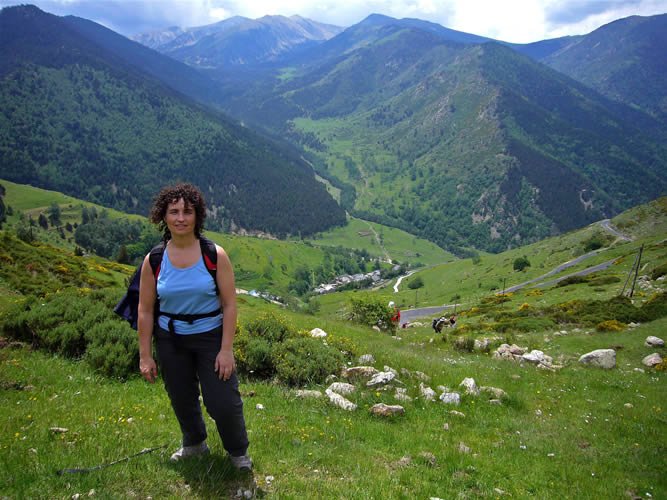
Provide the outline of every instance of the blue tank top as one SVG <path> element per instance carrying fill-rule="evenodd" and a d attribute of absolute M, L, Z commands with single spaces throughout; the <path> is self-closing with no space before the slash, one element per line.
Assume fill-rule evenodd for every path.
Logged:
<path fill-rule="evenodd" d="M 160 310 L 166 312 L 174 314 L 199 314 L 211 312 L 220 307 L 220 300 L 216 294 L 214 282 L 201 257 L 196 264 L 186 268 L 178 268 L 173 266 L 169 258 L 167 246 L 164 252 L 161 266 L 157 281 L 157 293 L 160 303 Z M 191 324 L 184 321 L 174 320 L 174 326 L 177 334 L 193 334 L 206 332 L 218 327 L 222 324 L 222 314 L 213 317 L 197 319 Z M 158 323 L 161 328 L 168 330 L 169 317 L 159 316 Z"/>

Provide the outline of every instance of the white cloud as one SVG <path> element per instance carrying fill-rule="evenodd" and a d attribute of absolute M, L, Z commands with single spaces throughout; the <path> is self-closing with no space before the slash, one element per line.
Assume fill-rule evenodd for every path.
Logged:
<path fill-rule="evenodd" d="M 398 18 L 411 17 L 438 23 L 449 28 L 512 42 L 528 42 L 572 34 L 585 34 L 613 20 L 632 15 L 653 15 L 667 12 L 667 0 L 251 0 L 29 0 L 44 10 L 59 15 L 72 14 L 102 23 L 124 34 L 159 29 L 173 25 L 188 27 L 210 24 L 235 15 L 257 18 L 267 15 L 300 15 L 317 21 L 346 27 L 358 23 L 371 13 L 378 13 Z M 0 7 L 22 3 L 27 0 L 0 0 Z"/>

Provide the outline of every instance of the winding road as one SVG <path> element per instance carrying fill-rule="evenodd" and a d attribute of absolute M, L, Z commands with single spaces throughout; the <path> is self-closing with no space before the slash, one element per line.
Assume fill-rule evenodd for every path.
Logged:
<path fill-rule="evenodd" d="M 559 265 L 550 271 L 540 276 L 522 283 L 506 288 L 504 293 L 513 292 L 532 284 L 542 282 L 534 286 L 540 288 L 551 286 L 561 281 L 573 276 L 584 276 L 610 267 L 616 259 L 612 259 L 607 261 L 567 275 L 548 281 L 543 281 L 544 279 L 559 273 L 599 253 L 603 249 L 599 249 L 587 253 Z M 455 304 L 418 308 L 401 311 L 401 322 L 411 322 L 418 318 L 437 314 L 441 313 L 447 309 L 454 308 Z M 621 241 L 633 241 L 632 237 L 622 233 L 612 226 L 609 219 L 605 219 L 595 223 Z M 401 277 L 394 286 L 394 291 L 397 292 L 399 284 L 403 277 Z"/>

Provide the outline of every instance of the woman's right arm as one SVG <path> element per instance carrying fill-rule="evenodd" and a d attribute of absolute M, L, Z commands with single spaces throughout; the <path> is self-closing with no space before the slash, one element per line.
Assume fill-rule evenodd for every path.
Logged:
<path fill-rule="evenodd" d="M 138 328 L 140 364 L 140 372 L 145 379 L 150 382 L 154 382 L 157 375 L 157 366 L 153 358 L 152 351 L 152 339 L 154 323 L 154 307 L 156 299 L 156 283 L 154 278 L 149 260 L 148 254 L 144 260 L 141 272 L 137 330 Z"/>

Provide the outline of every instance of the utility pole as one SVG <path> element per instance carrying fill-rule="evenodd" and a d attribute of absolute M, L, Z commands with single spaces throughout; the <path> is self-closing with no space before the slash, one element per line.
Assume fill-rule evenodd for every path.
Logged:
<path fill-rule="evenodd" d="M 639 267 L 640 269 L 641 258 L 643 251 L 644 245 L 642 244 L 640 248 L 639 253 L 637 258 L 637 262 L 635 271 L 635 275 L 633 281 L 629 296 L 630 298 L 633 296 L 635 285 L 638 275 Z"/>

